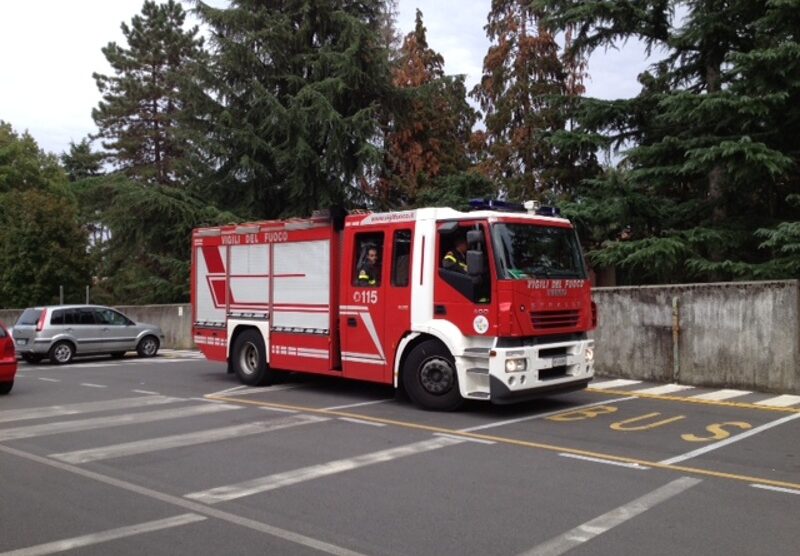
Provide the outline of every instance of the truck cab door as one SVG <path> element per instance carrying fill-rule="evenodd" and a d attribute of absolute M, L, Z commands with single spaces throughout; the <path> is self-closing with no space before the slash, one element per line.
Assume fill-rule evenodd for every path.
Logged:
<path fill-rule="evenodd" d="M 339 314 L 340 323 L 341 353 L 343 376 L 351 378 L 376 382 L 385 382 L 388 368 L 387 355 L 384 343 L 384 332 L 388 270 L 384 248 L 384 232 L 352 232 L 349 228 L 346 232 L 341 273 L 341 304 Z"/>
<path fill-rule="evenodd" d="M 437 226 L 437 252 L 439 264 L 434 281 L 434 319 L 448 320 L 458 327 L 465 336 L 496 335 L 497 324 L 492 303 L 492 289 L 493 272 L 490 264 L 491 258 L 488 230 L 485 222 L 477 221 L 468 221 L 456 222 L 452 221 L 441 223 Z M 467 262 L 472 258 L 479 259 L 481 271 L 471 275 L 467 268 Z M 467 251 L 462 254 L 457 253 L 459 244 L 466 245 Z M 452 264 L 454 258 L 460 263 Z M 472 243 L 468 239 L 478 239 Z"/>

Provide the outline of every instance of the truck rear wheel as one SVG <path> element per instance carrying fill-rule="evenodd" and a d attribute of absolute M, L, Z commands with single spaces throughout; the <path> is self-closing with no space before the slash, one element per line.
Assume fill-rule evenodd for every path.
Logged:
<path fill-rule="evenodd" d="M 6 395 L 10 393 L 13 387 L 14 383 L 13 379 L 12 381 L 0 382 L 0 395 Z"/>
<path fill-rule="evenodd" d="M 414 348 L 408 356 L 405 362 L 403 372 L 403 385 L 407 394 L 414 403 L 420 407 L 428 410 L 451 411 L 456 409 L 464 402 L 460 394 L 454 359 L 447 349 L 437 340 L 424 340 Z"/>
<path fill-rule="evenodd" d="M 267 385 L 275 382 L 275 372 L 270 369 L 267 363 L 265 345 L 261 333 L 256 330 L 250 329 L 242 332 L 235 340 L 232 352 L 232 368 L 242 383 L 251 386 Z"/>

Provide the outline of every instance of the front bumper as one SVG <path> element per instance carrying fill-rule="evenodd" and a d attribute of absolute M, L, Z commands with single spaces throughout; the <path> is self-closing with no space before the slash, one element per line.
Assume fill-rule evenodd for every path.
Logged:
<path fill-rule="evenodd" d="M 497 404 L 507 404 L 585 388 L 594 375 L 593 356 L 593 340 L 581 339 L 517 347 L 495 347 L 489 351 L 488 358 L 480 362 L 473 360 L 472 365 L 477 363 L 480 367 L 467 368 L 464 375 L 466 388 L 465 397 L 475 399 L 488 399 Z M 514 360 L 513 368 L 519 368 L 520 362 L 524 361 L 524 369 L 508 372 L 506 363 L 510 360 Z"/>

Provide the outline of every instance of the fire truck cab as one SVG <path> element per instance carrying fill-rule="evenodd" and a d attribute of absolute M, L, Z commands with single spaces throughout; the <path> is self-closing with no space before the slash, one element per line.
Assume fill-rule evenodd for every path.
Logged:
<path fill-rule="evenodd" d="M 390 384 L 405 390 L 413 402 L 426 409 L 452 410 L 467 398 L 503 404 L 583 388 L 593 377 L 593 344 L 586 335 L 596 324 L 596 312 L 581 250 L 573 226 L 551 209 L 512 211 L 496 202 L 484 202 L 468 213 L 445 208 L 428 208 L 398 212 L 351 214 L 339 219 L 325 216 L 196 229 L 193 234 L 192 295 L 194 341 L 209 359 L 224 361 L 245 385 L 271 384 L 284 371 L 310 373 Z"/>

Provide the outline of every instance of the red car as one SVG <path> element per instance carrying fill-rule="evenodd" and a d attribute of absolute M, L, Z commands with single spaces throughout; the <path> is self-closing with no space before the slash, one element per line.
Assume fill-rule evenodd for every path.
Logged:
<path fill-rule="evenodd" d="M 8 394 L 12 389 L 17 368 L 17 362 L 13 340 L 1 321 L 0 323 L 0 395 Z"/>

